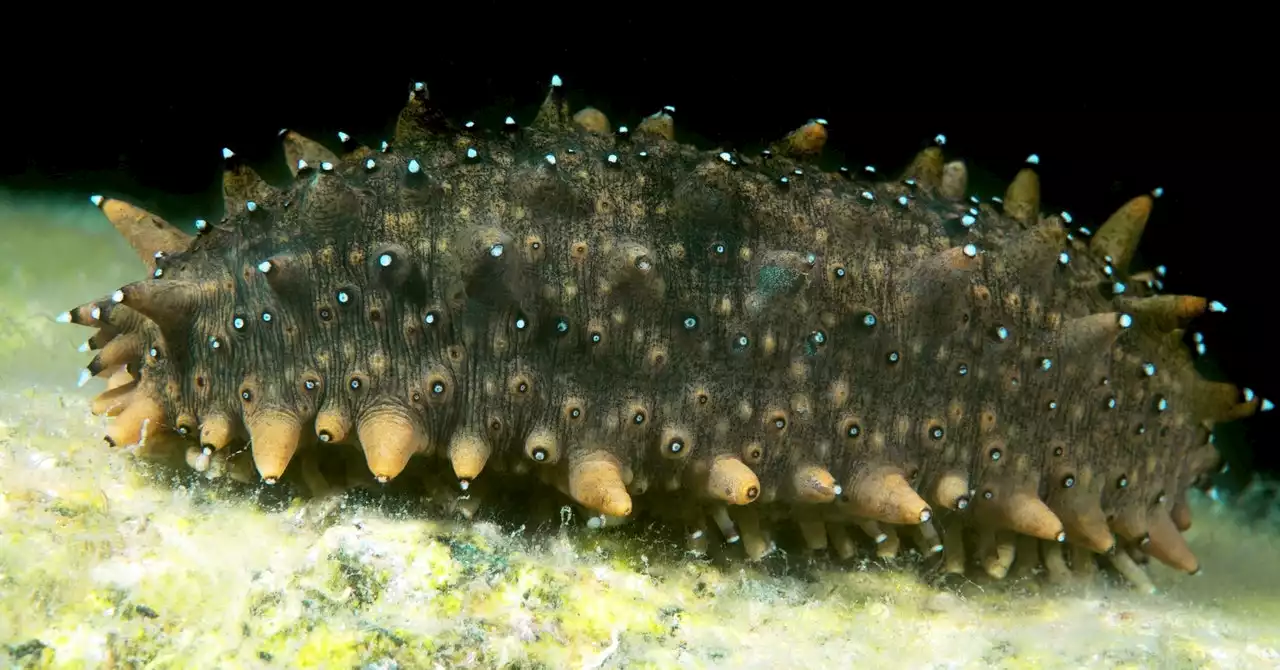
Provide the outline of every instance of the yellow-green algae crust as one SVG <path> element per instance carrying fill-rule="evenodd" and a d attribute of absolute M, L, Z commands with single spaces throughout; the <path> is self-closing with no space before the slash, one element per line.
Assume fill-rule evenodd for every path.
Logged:
<path fill-rule="evenodd" d="M 101 423 L 87 411 L 88 391 L 73 386 L 78 365 L 73 330 L 51 328 L 52 316 L 71 295 L 106 291 L 135 270 L 130 251 L 48 207 L 19 207 L 0 198 L 0 239 L 13 270 L 0 276 L 0 380 L 0 652 L 13 667 L 290 668 L 579 667 L 820 667 L 828 664 L 924 668 L 1163 667 L 1273 668 L 1280 664 L 1280 574 L 1276 536 L 1250 531 L 1202 496 L 1194 500 L 1197 522 L 1187 536 L 1206 573 L 1192 579 L 1153 565 L 1153 579 L 1163 592 L 1151 597 L 1096 582 L 1049 588 L 1037 582 L 965 585 L 948 592 L 929 586 L 908 566 L 884 570 L 873 560 L 805 568 L 778 577 L 746 563 L 716 566 L 677 557 L 629 530 L 598 532 L 582 529 L 580 519 L 535 539 L 493 524 L 391 514 L 350 495 L 318 514 L 318 504 L 296 501 L 284 508 L 257 504 L 250 489 L 180 481 L 100 442 Z"/>

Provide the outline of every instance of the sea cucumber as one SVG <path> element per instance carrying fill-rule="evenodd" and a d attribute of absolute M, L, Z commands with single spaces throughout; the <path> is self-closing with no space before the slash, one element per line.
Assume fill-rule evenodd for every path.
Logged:
<path fill-rule="evenodd" d="M 1138 564 L 1149 556 L 1192 574 L 1200 568 L 1180 534 L 1191 524 L 1184 491 L 1219 464 L 1211 428 L 1274 406 L 1246 389 L 1198 377 L 1182 335 L 1189 320 L 1223 305 L 1195 296 L 1158 295 L 1159 271 L 1131 272 L 1129 265 L 1159 190 L 1130 200 L 1095 232 L 1070 226 L 1069 216 L 1041 214 L 1034 155 L 999 199 L 968 197 L 966 164 L 943 159 L 941 135 L 895 180 L 868 170 L 821 171 L 811 160 L 826 143 L 827 122 L 813 119 L 759 155 L 702 150 L 676 142 L 673 110 L 663 109 L 628 130 L 590 107 L 571 115 L 557 76 L 535 121 L 486 131 L 454 123 L 434 106 L 424 83 L 413 86 L 391 141 L 371 150 L 340 133 L 343 155 L 288 130 L 282 134 L 293 183 L 273 188 L 225 148 L 225 217 L 196 223 L 194 236 L 122 200 L 91 198 L 138 252 L 152 276 L 62 314 L 60 320 L 98 328 L 86 347 L 98 352 L 82 377 L 107 380 L 93 411 L 113 417 L 106 441 L 152 454 L 178 453 L 196 470 L 237 468 L 232 446 L 248 444 L 246 465 L 269 484 L 295 474 L 320 492 L 357 456 L 383 484 L 405 473 L 411 458 L 454 476 L 462 490 L 519 490 L 541 500 L 561 492 L 589 511 L 597 525 L 649 514 L 682 527 L 691 549 L 705 549 L 714 534 L 757 558 L 769 551 L 777 530 L 794 525 L 805 547 L 853 556 L 855 528 L 887 556 L 908 536 L 950 574 L 975 566 L 998 578 L 1017 564 L 1045 569 L 1051 578 L 1093 569 L 1096 554 L 1137 585 L 1150 585 Z"/>

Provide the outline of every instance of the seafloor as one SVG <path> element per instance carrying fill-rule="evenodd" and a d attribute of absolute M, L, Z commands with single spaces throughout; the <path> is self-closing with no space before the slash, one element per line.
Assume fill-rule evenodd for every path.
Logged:
<path fill-rule="evenodd" d="M 88 199 L 28 204 L 0 196 L 0 457 L 0 657 L 11 667 L 158 668 L 753 667 L 1038 668 L 1049 667 L 1280 668 L 1280 540 L 1226 505 L 1194 494 L 1195 525 L 1187 535 L 1205 570 L 1196 578 L 1151 566 L 1158 594 L 1141 594 L 1103 579 L 1052 587 L 1035 578 L 1011 583 L 965 582 L 933 587 L 919 558 L 905 557 L 887 568 L 871 557 L 845 565 L 795 554 L 752 565 L 737 561 L 712 563 L 683 555 L 668 542 L 630 528 L 592 532 L 573 516 L 536 534 L 496 523 L 390 511 L 373 494 L 347 494 L 321 504 L 265 499 L 252 487 L 213 483 L 148 466 L 101 442 L 101 420 L 90 415 L 87 402 L 99 381 L 81 390 L 74 381 L 89 357 L 75 350 L 90 331 L 53 322 L 54 315 L 141 276 L 141 265 Z"/>

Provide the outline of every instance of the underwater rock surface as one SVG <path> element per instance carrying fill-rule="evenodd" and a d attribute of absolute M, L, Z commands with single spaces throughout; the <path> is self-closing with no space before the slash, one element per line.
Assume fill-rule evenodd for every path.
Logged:
<path fill-rule="evenodd" d="M 603 533 L 574 524 L 529 538 L 514 528 L 389 512 L 352 498 L 319 517 L 299 499 L 281 509 L 264 510 L 248 492 L 199 484 L 174 486 L 172 472 L 109 449 L 94 437 L 101 424 L 85 420 L 85 398 L 62 401 L 48 390 L 3 391 L 0 430 L 0 642 L 16 667 L 426 668 L 437 667 L 778 667 L 849 662 L 919 668 L 1010 667 L 1150 667 L 1265 668 L 1280 664 L 1280 575 L 1274 565 L 1276 535 L 1253 535 L 1196 495 L 1197 525 L 1188 534 L 1192 548 L 1214 568 L 1194 580 L 1157 567 L 1151 577 L 1168 592 L 1152 595 L 1095 582 L 1049 587 L 1034 579 L 934 588 L 918 575 L 911 559 L 882 566 L 873 558 L 810 566 L 798 555 L 790 574 L 770 574 L 755 564 L 714 565 L 694 558 L 673 561 L 672 550 L 623 529 Z"/>
<path fill-rule="evenodd" d="M 1097 580 L 1054 586 L 1040 580 L 958 583 L 945 591 L 929 585 L 905 557 L 884 570 L 872 556 L 810 564 L 798 554 L 783 562 L 706 564 L 643 531 L 589 531 L 576 514 L 563 532 L 556 523 L 539 533 L 441 515 L 385 511 L 371 497 L 352 492 L 316 507 L 309 499 L 255 501 L 256 488 L 179 476 L 100 441 L 105 421 L 88 414 L 90 393 L 71 384 L 79 334 L 49 318 L 77 295 L 108 292 L 137 272 L 132 252 L 91 208 L 15 208 L 9 203 L 1 214 L 0 248 L 14 267 L 1 278 L 0 320 L 6 324 L 0 352 L 0 654 L 16 667 L 653 667 L 769 667 L 842 663 L 930 668 L 999 667 L 1167 667 L 1270 668 L 1280 663 L 1280 579 L 1275 532 L 1239 524 L 1230 513 L 1192 490 L 1196 522 L 1185 536 L 1206 570 L 1195 579 L 1154 564 L 1150 576 L 1162 593 L 1145 595 Z M 72 248 L 90 271 L 69 271 L 63 260 Z"/>

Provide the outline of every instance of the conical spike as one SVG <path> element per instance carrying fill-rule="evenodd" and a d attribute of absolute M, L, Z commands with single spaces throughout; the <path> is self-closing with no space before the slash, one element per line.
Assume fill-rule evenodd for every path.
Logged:
<path fill-rule="evenodd" d="M 1061 521 L 1067 535 L 1067 540 L 1075 545 L 1084 547 L 1096 553 L 1106 553 L 1114 546 L 1115 540 L 1100 504 L 1098 493 L 1089 491 L 1083 483 L 1078 483 L 1069 488 L 1056 488 L 1048 501 L 1050 509 Z"/>
<path fill-rule="evenodd" d="M 1162 508 L 1156 507 L 1151 510 L 1148 526 L 1149 530 L 1149 542 L 1145 547 L 1146 552 L 1168 566 L 1193 574 L 1199 571 L 1198 561 L 1192 552 L 1176 526 L 1174 521 Z"/>
<path fill-rule="evenodd" d="M 103 302 L 99 304 L 97 313 L 101 323 L 106 324 L 122 332 L 137 332 L 149 329 L 154 322 L 139 311 L 126 307 L 121 306 L 115 300 L 118 294 L 114 293 Z"/>
<path fill-rule="evenodd" d="M 1171 510 L 1171 517 L 1177 529 L 1182 533 L 1192 527 L 1192 517 L 1185 490 L 1183 490 L 1177 496 Z"/>
<path fill-rule="evenodd" d="M 247 202 L 262 203 L 277 199 L 280 195 L 279 191 L 265 182 L 252 168 L 242 164 L 229 164 L 223 174 L 222 188 L 224 200 L 224 212 L 229 217 L 241 215 L 247 211 Z"/>
<path fill-rule="evenodd" d="M 345 163 L 365 163 L 371 159 L 375 159 L 376 153 L 372 148 L 364 145 L 358 145 L 351 149 L 344 152 L 340 158 Z"/>
<path fill-rule="evenodd" d="M 585 107 L 573 116 L 574 123 L 582 129 L 594 134 L 603 135 L 608 135 L 612 133 L 611 125 L 606 115 L 599 110 L 592 107 Z"/>
<path fill-rule="evenodd" d="M 172 427 L 175 433 L 184 440 L 195 437 L 197 422 L 193 414 L 187 411 L 183 411 L 178 414 L 177 418 L 172 421 Z"/>
<path fill-rule="evenodd" d="M 124 237 L 150 271 L 155 269 L 157 253 L 172 254 L 186 250 L 190 244 L 192 237 L 155 215 L 122 201 L 113 199 L 104 199 L 99 206 L 113 225 Z"/>
<path fill-rule="evenodd" d="M 636 134 L 647 134 L 663 138 L 670 141 L 675 140 L 675 129 L 673 117 L 667 111 L 663 110 L 643 119 L 636 129 Z"/>
<path fill-rule="evenodd" d="M 574 459 L 570 466 L 569 477 L 569 493 L 576 501 L 592 510 L 612 516 L 624 517 L 630 515 L 632 508 L 632 502 L 626 490 L 621 463 L 616 457 L 606 451 L 598 450 Z"/>
<path fill-rule="evenodd" d="M 931 503 L 942 508 L 957 510 L 965 509 L 970 502 L 968 478 L 962 471 L 948 471 L 941 474 L 933 484 L 931 488 Z"/>
<path fill-rule="evenodd" d="M 160 432 L 165 420 L 165 412 L 162 406 L 150 396 L 140 391 L 135 394 L 132 402 L 117 415 L 108 428 L 108 439 L 113 445 L 122 447 L 140 443 Z"/>
<path fill-rule="evenodd" d="M 1014 219 L 1028 225 L 1037 223 L 1039 216 L 1040 194 L 1039 176 L 1032 168 L 1026 167 L 1019 171 L 1007 189 L 1004 199 L 1003 206 L 1005 214 Z"/>
<path fill-rule="evenodd" d="M 1094 355 L 1099 352 L 1109 350 L 1112 345 L 1123 332 L 1133 325 L 1132 316 L 1123 313 L 1107 312 L 1071 319 L 1065 322 L 1056 335 L 1062 355 L 1068 357 Z"/>
<path fill-rule="evenodd" d="M 905 525 L 913 525 L 932 519 L 932 512 L 928 505 L 912 488 L 901 471 L 894 467 L 864 468 L 851 478 L 839 503 L 849 514 L 881 522 Z"/>
<path fill-rule="evenodd" d="M 107 379 L 107 385 L 106 390 L 112 390 L 133 382 L 137 380 L 136 376 L 135 378 L 136 366 L 122 365 Z M 130 370 L 131 366 L 135 368 L 134 370 Z"/>
<path fill-rule="evenodd" d="M 339 407 L 327 406 L 318 413 L 315 422 L 315 428 L 319 441 L 326 443 L 344 443 L 352 433 L 352 421 L 349 415 Z"/>
<path fill-rule="evenodd" d="M 775 145 L 775 151 L 781 154 L 799 158 L 815 156 L 821 152 L 827 140 L 828 135 L 825 120 L 817 119 L 808 122 L 799 128 L 793 131 Z"/>
<path fill-rule="evenodd" d="M 1114 267 L 1125 273 L 1139 244 L 1140 239 L 1150 215 L 1154 202 L 1150 195 L 1142 195 L 1131 200 L 1114 213 L 1090 240 L 1090 247 L 1098 257 L 1110 256 Z"/>
<path fill-rule="evenodd" d="M 548 92 L 532 124 L 534 128 L 546 130 L 566 127 L 570 119 L 568 104 L 565 99 L 562 79 L 557 75 L 553 75 Z"/>
<path fill-rule="evenodd" d="M 121 334 L 120 330 L 110 325 L 106 325 L 101 328 L 84 343 L 91 350 L 99 350 L 103 349 L 111 343 L 117 336 Z"/>
<path fill-rule="evenodd" d="M 322 171 L 303 196 L 299 209 L 309 233 L 318 235 L 333 234 L 349 229 L 359 221 L 362 214 L 361 196 L 360 192 L 339 175 Z"/>
<path fill-rule="evenodd" d="M 91 408 L 92 414 L 100 416 L 116 416 L 127 406 L 131 404 L 138 385 L 137 381 L 132 380 L 127 383 L 105 391 L 93 399 Z"/>
<path fill-rule="evenodd" d="M 203 449 L 211 451 L 218 451 L 226 447 L 235 437 L 235 428 L 229 416 L 221 413 L 215 413 L 205 418 L 202 422 L 200 428 L 200 445 Z"/>
<path fill-rule="evenodd" d="M 1046 540 L 1065 541 L 1066 537 L 1063 523 L 1044 502 L 1032 493 L 1023 491 L 1014 491 L 1006 495 L 998 496 L 993 500 L 981 500 L 975 504 L 975 513 L 982 522 L 997 528 L 1005 529 Z"/>
<path fill-rule="evenodd" d="M 100 353 L 86 366 L 85 371 L 89 377 L 102 377 L 109 367 L 113 368 L 116 366 L 109 366 L 103 361 Z M 136 362 L 139 358 L 132 358 L 127 362 Z"/>
<path fill-rule="evenodd" d="M 956 160 L 943 165 L 942 181 L 938 192 L 941 197 L 952 200 L 959 200 L 965 197 L 968 181 L 967 168 L 963 161 Z"/>
<path fill-rule="evenodd" d="M 446 117 L 431 100 L 428 88 L 422 81 L 414 84 L 407 103 L 398 116 L 393 141 L 398 146 L 414 145 L 428 140 L 434 136 L 441 136 L 451 133 L 451 127 Z"/>
<path fill-rule="evenodd" d="M 112 297 L 113 302 L 124 305 L 140 313 L 161 327 L 162 331 L 185 324 L 192 318 L 192 314 L 200 305 L 207 292 L 216 290 L 216 284 L 205 285 L 183 280 L 143 280 L 126 285 L 114 293 Z"/>
<path fill-rule="evenodd" d="M 280 254 L 258 262 L 254 269 L 265 278 L 275 293 L 285 298 L 311 300 L 314 281 L 309 257 L 290 254 Z"/>
<path fill-rule="evenodd" d="M 939 146 L 930 146 L 919 153 L 903 173 L 903 179 L 914 179 L 917 186 L 926 191 L 934 191 L 940 188 L 943 180 L 944 162 L 942 150 Z"/>
<path fill-rule="evenodd" d="M 1256 395 L 1250 400 L 1243 400 L 1241 390 L 1233 384 L 1226 382 L 1218 382 L 1196 379 L 1192 384 L 1190 402 L 1197 416 L 1216 422 L 1228 422 L 1252 416 L 1259 407 L 1260 398 Z"/>
<path fill-rule="evenodd" d="M 910 270 L 904 286 L 901 312 L 926 328 L 949 329 L 960 327 L 963 322 L 962 314 L 968 307 L 968 296 L 975 272 L 983 266 L 983 256 L 976 244 L 971 243 L 943 251 L 923 260 Z"/>
<path fill-rule="evenodd" d="M 109 308 L 112 304 L 109 296 L 101 299 L 83 304 L 62 313 L 55 318 L 58 323 L 72 323 L 78 325 L 93 327 L 102 327 L 108 325 L 101 310 Z"/>
<path fill-rule="evenodd" d="M 135 333 L 130 333 L 113 339 L 95 357 L 88 367 L 89 372 L 95 376 L 109 367 L 113 367 L 139 361 L 143 352 L 144 340 L 141 334 Z"/>
<path fill-rule="evenodd" d="M 121 366 L 109 366 L 102 364 L 100 360 L 95 357 L 81 374 L 79 385 L 82 386 L 90 379 L 109 379 Z M 137 366 L 137 361 L 131 361 L 133 365 Z"/>
<path fill-rule="evenodd" d="M 534 462 L 544 465 L 551 465 L 557 463 L 561 456 L 561 451 L 554 431 L 546 427 L 540 427 L 533 430 L 526 439 L 524 450 L 525 455 Z"/>
<path fill-rule="evenodd" d="M 921 261 L 910 270 L 910 280 L 922 284 L 932 284 L 946 283 L 953 278 L 960 278 L 967 282 L 971 274 L 982 265 L 982 254 L 976 244 L 966 244 L 941 251 Z"/>
<path fill-rule="evenodd" d="M 1192 320 L 1205 312 L 1208 302 L 1205 298 L 1193 296 L 1171 295 L 1162 295 L 1142 298 L 1121 298 L 1119 303 L 1123 309 L 1133 314 L 1143 325 L 1167 332 L 1186 327 Z"/>
<path fill-rule="evenodd" d="M 758 498 L 760 491 L 760 483 L 756 474 L 737 457 L 725 455 L 716 458 L 711 467 L 707 482 L 706 491 L 708 495 L 732 505 L 746 505 Z"/>
<path fill-rule="evenodd" d="M 287 131 L 282 138 L 285 159 L 292 174 L 296 176 L 305 164 L 314 170 L 322 170 L 325 164 L 332 166 L 339 162 L 338 156 L 318 142 L 305 137 L 293 131 Z"/>
<path fill-rule="evenodd" d="M 448 448 L 448 453 L 455 475 L 460 481 L 468 483 L 475 478 L 482 472 L 491 453 L 491 448 L 487 443 L 474 434 L 458 432 L 454 435 Z"/>
<path fill-rule="evenodd" d="M 410 418 L 397 411 L 382 411 L 363 416 L 357 426 L 357 434 L 370 471 L 379 482 L 386 483 L 401 473 L 413 455 L 427 450 L 426 438 Z"/>
<path fill-rule="evenodd" d="M 1021 235 L 1010 246 L 1003 250 L 1000 261 L 1005 269 L 1024 286 L 1029 286 L 1035 283 L 1033 279 L 1042 279 L 1053 276 L 1053 272 L 1060 264 L 1066 238 L 1067 231 L 1056 224 L 1051 223 L 1044 225 L 1037 225 Z"/>
<path fill-rule="evenodd" d="M 814 465 L 806 465 L 796 469 L 792 477 L 792 483 L 796 501 L 807 503 L 829 503 L 835 500 L 837 487 L 835 480 L 831 473 L 824 468 Z M 817 528 L 822 528 L 819 521 Z"/>
<path fill-rule="evenodd" d="M 280 478 L 299 447 L 302 433 L 302 425 L 297 417 L 284 412 L 267 410 L 258 412 L 247 418 L 246 423 L 250 438 L 253 460 L 259 474 L 268 484 L 274 483 Z"/>

